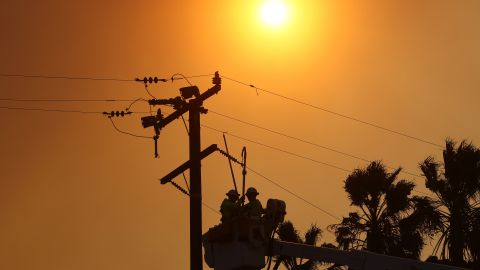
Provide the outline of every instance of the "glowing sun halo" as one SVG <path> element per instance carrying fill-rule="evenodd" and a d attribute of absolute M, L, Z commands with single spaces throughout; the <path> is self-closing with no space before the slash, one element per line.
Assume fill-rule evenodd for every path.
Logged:
<path fill-rule="evenodd" d="M 267 24 L 273 26 L 277 26 L 282 24 L 286 21 L 288 13 L 287 6 L 283 2 L 276 0 L 271 0 L 264 3 L 261 8 L 261 16 L 263 21 Z"/>

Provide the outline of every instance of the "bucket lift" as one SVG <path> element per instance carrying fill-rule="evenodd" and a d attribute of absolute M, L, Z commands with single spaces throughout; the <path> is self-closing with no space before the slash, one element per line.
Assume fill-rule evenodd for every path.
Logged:
<path fill-rule="evenodd" d="M 282 256 L 317 260 L 322 262 L 333 263 L 340 266 L 348 266 L 348 269 L 361 270 L 462 270 L 462 268 L 379 254 L 361 250 L 353 250 L 349 251 L 280 241 L 273 238 L 277 226 L 283 221 L 286 214 L 286 205 L 284 201 L 276 199 L 268 199 L 264 216 L 260 218 L 251 218 L 240 216 L 211 228 L 202 236 L 205 261 L 209 267 L 218 270 L 260 270 L 266 266 L 265 257 Z M 219 151 L 228 158 L 229 162 L 233 161 L 241 165 L 243 177 L 242 191 L 244 195 L 246 168 L 246 149 L 242 149 L 242 163 L 229 155 L 226 140 L 224 135 L 225 146 L 228 152 Z M 230 167 L 234 185 L 236 190 L 235 178 L 230 162 Z"/>
<path fill-rule="evenodd" d="M 270 199 L 267 201 L 266 214 L 261 218 L 252 218 L 240 216 L 211 228 L 203 236 L 203 244 L 205 252 L 205 260 L 208 266 L 217 270 L 231 270 L 236 269 L 249 270 L 262 269 L 265 265 L 265 257 L 267 246 L 274 231 L 279 223 L 283 222 L 285 214 L 286 206 L 283 201 L 275 199 Z"/>
<path fill-rule="evenodd" d="M 268 199 L 266 213 L 261 219 L 250 219 L 246 217 L 240 217 L 213 227 L 206 232 L 203 236 L 204 257 L 208 266 L 216 270 L 260 270 L 266 266 L 265 256 L 284 256 L 309 259 L 332 263 L 337 265 L 348 266 L 348 269 L 361 270 L 462 270 L 463 268 L 425 262 L 416 260 L 378 254 L 361 250 L 354 250 L 350 251 L 286 242 L 273 239 L 273 234 L 278 224 L 284 220 L 286 205 L 282 200 Z"/>

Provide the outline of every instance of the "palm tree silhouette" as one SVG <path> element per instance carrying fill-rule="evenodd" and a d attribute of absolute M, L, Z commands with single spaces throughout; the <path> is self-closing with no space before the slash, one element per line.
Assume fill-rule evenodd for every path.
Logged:
<path fill-rule="evenodd" d="M 315 246 L 318 240 L 322 235 L 322 230 L 315 225 L 311 225 L 309 229 L 305 234 L 303 239 L 290 221 L 287 221 L 280 224 L 277 230 L 278 238 L 283 241 L 311 245 Z M 282 263 L 286 269 L 291 270 L 312 270 L 316 268 L 318 261 L 314 260 L 305 260 L 292 257 L 282 256 L 278 256 L 274 265 L 273 270 L 277 270 Z"/>
<path fill-rule="evenodd" d="M 330 225 L 329 229 L 333 230 L 340 248 L 345 249 L 364 249 L 378 253 L 413 258 L 418 258 L 424 243 L 425 236 L 432 236 L 439 219 L 431 200 L 427 197 L 410 196 L 415 185 L 412 181 L 402 180 L 396 180 L 401 168 L 389 173 L 381 161 L 373 161 L 364 169 L 356 169 L 346 178 L 344 188 L 352 205 L 358 208 L 360 212 L 350 212 L 348 216 L 343 218 L 342 223 Z"/>
<path fill-rule="evenodd" d="M 434 249 L 434 254 L 440 250 L 440 259 L 449 259 L 453 263 L 460 266 L 465 264 L 465 259 L 478 262 L 480 258 L 480 211 L 478 207 L 480 203 L 480 149 L 475 147 L 472 143 L 468 143 L 463 140 L 456 149 L 457 142 L 447 138 L 445 150 L 443 152 L 443 166 L 432 157 L 429 157 L 419 164 L 422 171 L 426 179 L 426 187 L 434 193 L 436 197 L 436 202 L 439 206 L 438 211 L 441 217 L 440 237 Z"/>

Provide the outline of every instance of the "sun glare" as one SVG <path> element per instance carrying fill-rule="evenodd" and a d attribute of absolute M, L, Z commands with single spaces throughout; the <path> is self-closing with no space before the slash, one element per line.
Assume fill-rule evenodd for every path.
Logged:
<path fill-rule="evenodd" d="M 274 26 L 278 26 L 282 24 L 286 21 L 288 13 L 287 7 L 286 4 L 281 1 L 277 0 L 269 0 L 262 5 L 261 10 L 261 16 L 263 21 L 268 25 Z"/>

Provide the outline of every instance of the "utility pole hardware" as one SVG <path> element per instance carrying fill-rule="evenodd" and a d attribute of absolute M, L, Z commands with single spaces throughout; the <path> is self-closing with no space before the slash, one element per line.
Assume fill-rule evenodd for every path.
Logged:
<path fill-rule="evenodd" d="M 154 142 L 155 140 L 155 157 L 158 157 L 157 142 L 161 129 L 188 111 L 189 113 L 189 160 L 166 176 L 161 181 L 162 184 L 168 183 L 176 176 L 180 174 L 186 169 L 190 169 L 190 270 L 202 270 L 203 266 L 202 249 L 202 228 L 201 165 L 201 160 L 218 149 L 216 145 L 212 145 L 203 151 L 201 151 L 200 138 L 200 114 L 209 112 L 203 106 L 203 101 L 216 94 L 221 90 L 221 79 L 218 72 L 215 72 L 212 82 L 215 85 L 201 94 L 197 86 L 192 86 L 180 88 L 181 95 L 174 98 L 166 99 L 153 99 L 149 100 L 149 105 L 170 105 L 176 110 L 164 118 L 159 108 L 156 116 L 141 117 L 143 128 L 153 127 L 155 131 Z M 143 78 L 145 83 L 150 80 Z M 155 78 L 149 81 L 156 82 Z"/>

